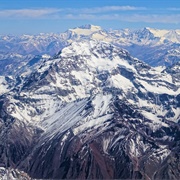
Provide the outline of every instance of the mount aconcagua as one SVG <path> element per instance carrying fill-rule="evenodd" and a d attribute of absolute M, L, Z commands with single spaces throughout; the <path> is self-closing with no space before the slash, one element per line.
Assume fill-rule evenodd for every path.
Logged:
<path fill-rule="evenodd" d="M 179 124 L 180 120 L 180 67 L 178 62 L 160 72 L 143 62 L 133 57 L 126 51 L 113 43 L 103 42 L 99 40 L 80 39 L 75 41 L 71 42 L 52 58 L 42 59 L 34 64 L 30 72 L 22 75 L 16 76 L 16 79 L 1 76 L 2 87 L 0 101 L 0 177 L 12 176 L 17 178 L 22 176 L 28 178 L 27 175 L 32 178 L 57 179 L 158 179 L 179 179 L 180 175 L 180 128 Z"/>

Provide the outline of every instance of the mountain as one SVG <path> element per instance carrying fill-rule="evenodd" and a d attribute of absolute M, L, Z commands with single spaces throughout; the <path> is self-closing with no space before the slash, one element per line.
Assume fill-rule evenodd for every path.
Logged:
<path fill-rule="evenodd" d="M 26 172 L 31 178 L 46 179 L 119 179 L 179 179 L 180 175 L 180 157 L 179 153 L 180 147 L 180 128 L 179 124 L 180 120 L 180 81 L 177 77 L 179 72 L 179 68 L 178 64 L 167 68 L 160 72 L 141 61 L 133 57 L 125 50 L 110 43 L 94 40 L 82 40 L 73 42 L 68 46 L 62 49 L 54 58 L 46 59 L 37 64 L 31 73 L 26 75 L 21 81 L 17 80 L 16 86 L 10 91 L 4 94 L 0 98 L 0 166 L 16 169 L 20 172 Z"/>
<path fill-rule="evenodd" d="M 43 33 L 36 35 L 9 36 L 0 36 L 0 65 L 5 68 L 0 69 L 0 75 L 11 75 L 16 72 L 8 70 L 12 67 L 20 68 L 34 57 L 39 56 L 46 54 L 52 57 L 61 49 L 67 46 L 73 42 L 84 39 L 85 40 L 97 40 L 111 43 L 120 47 L 126 49 L 134 56 L 152 66 L 165 66 L 167 67 L 179 61 L 180 55 L 180 30 L 164 30 L 149 28 L 145 28 L 137 30 L 123 29 L 125 30 L 105 30 L 98 26 L 90 25 L 87 25 L 67 30 L 66 32 L 58 34 L 53 33 L 47 34 Z"/>

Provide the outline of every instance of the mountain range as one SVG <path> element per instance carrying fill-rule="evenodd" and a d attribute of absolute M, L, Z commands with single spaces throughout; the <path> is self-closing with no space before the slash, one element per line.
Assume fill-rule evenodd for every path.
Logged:
<path fill-rule="evenodd" d="M 136 57 L 141 60 L 154 67 L 159 66 L 164 66 L 168 67 L 179 61 L 180 57 L 180 30 L 164 30 L 149 28 L 145 28 L 137 30 L 124 29 L 122 30 L 105 30 L 98 26 L 90 25 L 86 25 L 76 28 L 67 30 L 66 32 L 57 34 L 53 33 L 47 34 L 43 33 L 36 35 L 23 35 L 19 36 L 7 35 L 0 35 L 0 66 L 3 67 L 0 71 L 0 75 L 17 75 L 19 69 L 24 69 L 32 59 L 37 59 L 37 57 L 43 56 L 47 57 L 51 56 L 52 57 L 56 54 L 63 48 L 75 41 L 82 40 L 97 40 L 101 41 L 108 42 L 117 46 L 125 49 L 129 51 L 132 56 Z M 38 61 L 33 60 L 34 63 Z"/>
<path fill-rule="evenodd" d="M 144 34 L 132 35 L 128 30 L 107 32 L 96 26 L 89 25 L 74 29 L 71 29 L 60 35 L 64 44 L 54 56 L 44 58 L 40 56 L 25 68 L 29 72 L 16 71 L 16 77 L 1 76 L 0 109 L 0 177 L 48 179 L 180 179 L 180 173 L 180 78 L 180 62 L 178 61 L 160 71 L 135 57 L 122 47 L 132 47 L 136 45 L 132 44 L 128 45 L 132 40 L 137 41 L 137 46 L 152 46 L 156 52 L 157 47 L 172 47 L 177 45 L 178 32 L 164 32 L 163 38 L 155 37 L 148 27 L 143 30 Z M 132 37 L 129 41 L 124 36 Z M 172 37 L 174 42 L 166 39 Z M 157 35 L 163 33 L 156 30 Z"/>

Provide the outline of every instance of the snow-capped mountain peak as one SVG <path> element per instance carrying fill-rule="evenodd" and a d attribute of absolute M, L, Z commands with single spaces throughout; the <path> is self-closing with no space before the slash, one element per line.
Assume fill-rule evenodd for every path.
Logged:
<path fill-rule="evenodd" d="M 164 37 L 172 42 L 179 43 L 180 41 L 180 34 L 177 34 L 179 33 L 174 30 L 172 30 L 170 31 L 166 34 L 165 35 Z"/>
<path fill-rule="evenodd" d="M 166 40 L 167 40 L 174 43 L 179 43 L 180 41 L 180 33 L 179 35 L 178 30 L 171 30 L 155 29 L 147 27 L 146 29 L 154 35 L 154 37 L 156 37 L 160 38 L 160 42 L 158 43 L 163 43 L 165 39 Z"/>

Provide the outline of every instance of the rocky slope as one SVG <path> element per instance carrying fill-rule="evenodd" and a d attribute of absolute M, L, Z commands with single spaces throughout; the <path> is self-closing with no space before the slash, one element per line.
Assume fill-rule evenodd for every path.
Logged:
<path fill-rule="evenodd" d="M 1 152 L 0 157 L 1 167 L 11 167 L 27 173 L 30 177 L 37 178 L 72 179 L 76 178 L 81 179 L 114 179 L 142 179 L 180 179 L 179 145 L 180 129 L 179 125 L 180 119 L 180 81 L 177 77 L 179 72 L 179 68 L 178 64 L 168 68 L 162 72 L 155 71 L 155 69 L 133 57 L 126 51 L 112 44 L 99 41 L 80 40 L 82 41 L 74 42 L 64 48 L 53 58 L 44 60 L 33 71 L 25 77 L 9 92 L 2 95 L 0 101 L 0 150 Z"/>

